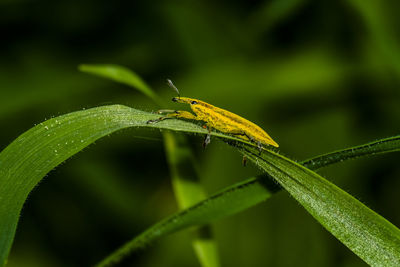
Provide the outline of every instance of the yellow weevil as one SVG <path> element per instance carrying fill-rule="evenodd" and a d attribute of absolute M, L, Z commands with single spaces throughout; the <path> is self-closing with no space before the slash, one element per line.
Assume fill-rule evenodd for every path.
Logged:
<path fill-rule="evenodd" d="M 169 110 L 160 110 L 159 113 L 167 113 L 166 115 L 155 120 L 150 120 L 146 123 L 155 123 L 166 119 L 175 118 L 180 118 L 205 122 L 209 131 L 213 128 L 221 132 L 233 135 L 245 140 L 256 143 L 261 152 L 262 145 L 271 145 L 275 147 L 280 147 L 264 130 L 255 124 L 235 114 L 223 109 L 219 108 L 200 100 L 184 97 L 180 97 L 180 94 L 178 90 L 174 85 L 171 80 L 167 79 L 168 85 L 178 93 L 178 97 L 171 98 L 175 102 L 189 104 L 192 110 L 195 114 L 193 114 L 187 111 Z M 210 132 L 204 140 L 203 147 L 206 147 L 210 141 Z"/>

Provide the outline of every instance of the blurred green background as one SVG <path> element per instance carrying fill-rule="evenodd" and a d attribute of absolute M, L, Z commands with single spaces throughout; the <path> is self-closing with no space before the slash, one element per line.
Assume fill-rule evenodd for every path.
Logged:
<path fill-rule="evenodd" d="M 165 84 L 165 78 L 171 78 L 184 96 L 198 98 L 241 115 L 260 125 L 279 143 L 281 153 L 293 159 L 300 160 L 337 149 L 399 134 L 400 116 L 400 38 L 399 1 L 359 0 L 331 1 L 288 0 L 248 1 L 54 1 L 10 0 L 0 2 L 0 150 L 4 148 L 23 132 L 48 118 L 85 108 L 117 103 L 152 112 L 159 108 L 138 92 L 120 84 L 79 72 L 76 67 L 82 63 L 111 63 L 127 66 L 139 74 L 166 100 L 175 95 Z M 126 130 L 97 142 L 49 174 L 31 194 L 23 210 L 8 266 L 85 266 L 94 264 L 116 248 L 154 223 L 177 210 L 170 184 L 169 173 L 160 132 L 153 130 Z M 267 202 L 239 214 L 216 222 L 213 226 L 223 266 L 363 266 L 367 265 L 328 233 L 293 199 L 285 192 L 280 192 Z M 399 227 L 400 179 L 399 156 L 395 153 L 374 158 L 348 162 L 325 169 L 319 172 Z M 201 147 L 202 137 L 190 137 L 206 191 L 212 193 L 236 182 L 261 173 L 254 166 L 241 166 L 241 157 L 235 150 L 214 139 L 203 153 Z M 190 244 L 191 232 L 185 231 L 160 240 L 132 256 L 125 264 L 135 266 L 200 266 Z M 167 108 L 181 108 L 172 103 Z"/>

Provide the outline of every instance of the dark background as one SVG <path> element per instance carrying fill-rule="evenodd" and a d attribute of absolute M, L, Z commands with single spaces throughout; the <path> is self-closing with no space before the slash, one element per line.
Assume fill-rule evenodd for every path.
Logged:
<path fill-rule="evenodd" d="M 9 0 L 0 2 L 0 150 L 22 133 L 47 118 L 86 108 L 117 103 L 148 111 L 156 110 L 157 106 L 138 92 L 125 86 L 79 72 L 76 67 L 82 63 L 111 63 L 127 66 L 139 74 L 166 100 L 175 95 L 165 84 L 165 78 L 172 78 L 183 96 L 198 98 L 241 115 L 260 125 L 279 143 L 281 154 L 297 160 L 385 137 L 399 134 L 400 116 L 400 21 L 398 17 L 399 1 L 360 0 L 326 1 L 296 0 L 240 1 L 59 1 Z M 140 130 L 125 130 L 97 142 L 50 173 L 31 194 L 23 210 L 8 266 L 83 266 L 92 265 L 152 224 L 177 210 L 171 187 L 161 136 L 158 131 Z M 363 262 L 319 225 L 300 205 L 285 192 L 281 192 L 267 202 L 234 216 L 217 221 L 213 226 L 223 266 L 366 266 Z M 399 207 L 400 171 L 397 153 L 335 165 L 318 172 L 400 227 Z M 254 166 L 242 167 L 241 157 L 235 150 L 215 139 L 203 153 L 201 137 L 190 137 L 204 185 L 210 194 L 230 184 L 261 173 Z M 185 231 L 165 238 L 133 255 L 128 263 L 137 266 L 199 266 L 190 244 L 190 232 Z"/>

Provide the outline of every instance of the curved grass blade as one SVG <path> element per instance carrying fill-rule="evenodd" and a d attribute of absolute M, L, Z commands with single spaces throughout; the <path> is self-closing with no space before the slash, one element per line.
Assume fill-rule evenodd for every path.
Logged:
<path fill-rule="evenodd" d="M 308 168 L 313 170 L 318 168 L 337 163 L 347 160 L 367 156 L 372 156 L 380 154 L 385 153 L 400 151 L 400 135 L 392 137 L 386 138 L 371 142 L 363 145 L 352 147 L 347 149 L 341 150 L 336 151 L 319 156 L 313 158 L 302 162 L 302 165 Z"/>
<path fill-rule="evenodd" d="M 111 266 L 119 262 L 135 250 L 142 248 L 150 242 L 158 238 L 169 234 L 192 226 L 208 224 L 212 221 L 237 213 L 250 207 L 270 197 L 274 192 L 278 190 L 277 184 L 268 179 L 263 179 L 264 184 L 262 187 L 259 180 L 257 183 L 261 186 L 252 186 L 253 183 L 256 183 L 255 178 L 236 184 L 221 192 L 216 194 L 201 202 L 175 214 L 161 221 L 148 229 L 97 264 L 97 266 Z"/>
<path fill-rule="evenodd" d="M 119 129 L 144 124 L 146 119 L 146 113 L 134 110 L 127 107 L 117 105 L 97 108 L 72 113 L 48 120 L 34 127 L 20 136 L 0 153 L 0 249 L 0 266 L 4 265 L 14 236 L 21 208 L 29 193 L 48 172 L 70 157 L 98 139 Z"/>
<path fill-rule="evenodd" d="M 170 169 L 175 197 L 180 208 L 184 209 L 206 198 L 206 194 L 200 182 L 198 174 L 195 170 L 195 162 L 193 158 L 192 152 L 187 143 L 185 136 L 176 133 L 165 131 L 163 134 L 166 153 Z M 126 84 L 144 93 L 152 99 L 158 106 L 162 105 L 162 101 L 146 83 L 135 73 L 121 66 L 113 65 L 86 65 L 79 66 L 79 70 L 111 79 L 121 83 Z M 207 267 L 216 267 L 220 266 L 216 243 L 213 237 L 211 226 L 204 225 L 201 229 L 196 229 L 193 233 L 192 244 L 196 254 L 202 266 Z"/>
<path fill-rule="evenodd" d="M 155 124 L 145 124 L 149 120 L 155 119 L 160 116 L 120 105 L 110 105 L 71 113 L 48 120 L 32 128 L 20 136 L 0 153 L 0 266 L 4 265 L 12 243 L 21 209 L 29 193 L 47 173 L 70 157 L 98 139 L 121 129 L 131 127 L 147 127 L 194 133 L 208 134 L 206 130 L 197 125 L 188 122 L 177 120 L 168 120 Z M 223 134 L 213 132 L 212 135 L 235 140 L 240 140 Z"/>
<path fill-rule="evenodd" d="M 107 266 L 120 261 L 120 260 L 136 250 L 142 248 L 149 243 L 157 239 L 169 234 L 185 228 L 206 224 L 221 218 L 238 213 L 262 202 L 266 200 L 281 189 L 276 183 L 272 182 L 269 175 L 265 174 L 254 178 L 250 178 L 244 181 L 229 187 L 194 205 L 167 218 L 152 226 L 117 250 L 98 264 L 98 266 Z M 394 152 L 400 150 L 400 135 L 376 141 L 342 150 L 337 151 L 320 156 L 301 162 L 302 165 L 312 170 L 316 170 L 330 165 L 352 159 L 384 153 Z"/>
<path fill-rule="evenodd" d="M 140 91 L 151 99 L 160 106 L 163 106 L 164 101 L 159 98 L 154 92 L 138 75 L 127 68 L 118 65 L 108 64 L 83 64 L 78 67 L 80 71 L 92 74 L 98 76 L 106 78 L 125 84 L 134 88 Z"/>
<path fill-rule="evenodd" d="M 267 151 L 260 156 L 255 148 L 244 148 L 241 152 L 270 175 L 298 201 L 308 212 L 330 232 L 346 246 L 367 263 L 373 266 L 400 266 L 400 230 L 384 218 L 370 209 L 350 195 L 322 177 L 301 165 L 286 158 L 272 151 Z"/>

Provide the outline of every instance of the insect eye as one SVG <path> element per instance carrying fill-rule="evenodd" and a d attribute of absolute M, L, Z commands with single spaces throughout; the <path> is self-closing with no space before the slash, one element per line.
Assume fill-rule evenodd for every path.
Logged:
<path fill-rule="evenodd" d="M 194 105 L 199 103 L 196 101 L 192 101 L 191 104 Z"/>

